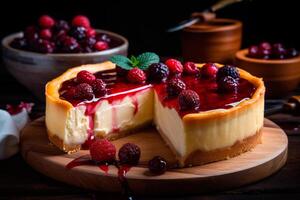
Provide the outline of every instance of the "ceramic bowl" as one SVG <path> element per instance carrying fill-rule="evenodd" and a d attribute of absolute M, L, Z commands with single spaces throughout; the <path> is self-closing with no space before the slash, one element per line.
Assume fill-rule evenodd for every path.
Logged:
<path fill-rule="evenodd" d="M 103 30 L 97 30 L 98 33 L 104 33 L 110 36 L 120 44 L 116 47 L 106 50 L 98 52 L 88 53 L 71 53 L 73 54 L 61 53 L 45 54 L 21 50 L 13 48 L 9 45 L 14 38 L 22 36 L 22 33 L 15 33 L 10 35 L 6 37 L 2 40 L 2 48 L 3 62 L 7 69 L 19 82 L 25 86 L 35 95 L 41 100 L 44 101 L 44 88 L 46 83 L 50 80 L 54 78 L 65 71 L 70 67 L 85 64 L 97 63 L 108 60 L 112 55 L 127 55 L 128 47 L 128 42 L 126 38 L 122 36 L 115 33 Z"/>
<path fill-rule="evenodd" d="M 300 81 L 300 56 L 292 58 L 276 60 L 274 59 L 263 59 L 251 58 L 247 56 L 248 52 L 248 49 L 244 49 L 237 52 L 235 56 L 235 62 L 237 66 L 246 70 L 255 76 L 262 77 L 265 83 L 266 87 L 266 96 L 272 98 L 276 97 L 277 98 L 283 97 L 287 95 L 295 89 L 296 89 Z"/>

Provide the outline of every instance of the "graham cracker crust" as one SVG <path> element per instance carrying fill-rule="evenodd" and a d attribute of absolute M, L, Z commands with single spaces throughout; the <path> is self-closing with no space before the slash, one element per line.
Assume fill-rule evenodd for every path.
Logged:
<path fill-rule="evenodd" d="M 261 129 L 253 135 L 242 140 L 243 141 L 238 141 L 233 145 L 232 146 L 214 150 L 212 151 L 200 151 L 198 150 L 188 155 L 186 159 L 182 160 L 183 166 L 186 166 L 201 165 L 217 161 L 224 160 L 237 156 L 254 148 L 257 144 L 261 144 L 262 142 L 262 133 Z"/>

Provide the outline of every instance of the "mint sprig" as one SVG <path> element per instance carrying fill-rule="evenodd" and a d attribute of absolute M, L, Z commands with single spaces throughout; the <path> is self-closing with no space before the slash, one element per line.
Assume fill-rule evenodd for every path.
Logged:
<path fill-rule="evenodd" d="M 110 61 L 114 63 L 118 66 L 126 70 L 129 70 L 135 67 L 137 67 L 143 70 L 146 70 L 150 65 L 154 63 L 158 63 L 160 60 L 158 55 L 154 53 L 150 52 L 145 52 L 136 57 L 135 56 L 131 56 L 130 59 L 124 56 L 120 55 L 111 56 Z"/>

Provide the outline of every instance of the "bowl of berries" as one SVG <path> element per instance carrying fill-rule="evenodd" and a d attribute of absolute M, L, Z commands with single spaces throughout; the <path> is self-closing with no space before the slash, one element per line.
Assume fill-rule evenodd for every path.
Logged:
<path fill-rule="evenodd" d="M 114 55 L 127 55 L 128 46 L 128 42 L 126 38 L 118 34 L 106 30 L 94 29 L 91 25 L 89 20 L 86 16 L 80 15 L 74 17 L 70 23 L 63 20 L 56 20 L 48 15 L 44 15 L 40 17 L 35 25 L 28 26 L 24 31 L 7 36 L 2 41 L 3 62 L 7 69 L 20 83 L 24 85 L 40 99 L 44 101 L 44 87 L 47 82 L 57 76 L 71 67 L 91 63 L 98 63 L 107 60 Z"/>
<path fill-rule="evenodd" d="M 261 42 L 260 44 L 251 46 L 247 49 L 244 49 L 237 52 L 235 56 L 235 61 L 238 66 L 243 66 L 244 69 L 255 75 L 263 78 L 267 89 L 266 94 L 269 98 L 286 96 L 296 88 L 300 82 L 300 59 L 299 52 L 295 48 L 291 48 L 287 47 L 280 43 Z"/>

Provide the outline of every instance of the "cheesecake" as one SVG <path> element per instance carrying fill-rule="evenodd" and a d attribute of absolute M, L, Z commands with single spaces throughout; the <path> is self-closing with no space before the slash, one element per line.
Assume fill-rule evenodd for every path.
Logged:
<path fill-rule="evenodd" d="M 194 64 L 190 62 L 183 66 L 170 59 L 174 62 L 158 63 L 153 63 L 147 68 L 140 69 L 136 67 L 127 70 L 116 68 L 116 64 L 109 61 L 98 64 L 93 64 L 72 68 L 50 82 L 46 86 L 46 124 L 49 140 L 60 149 L 68 153 L 72 153 L 89 146 L 96 138 L 106 138 L 113 140 L 123 137 L 137 130 L 151 125 L 155 126 L 163 139 L 175 155 L 180 167 L 199 165 L 236 156 L 251 149 L 261 142 L 261 130 L 263 126 L 264 114 L 264 97 L 265 89 L 262 79 L 256 77 L 243 70 L 231 66 L 216 64 Z"/>

